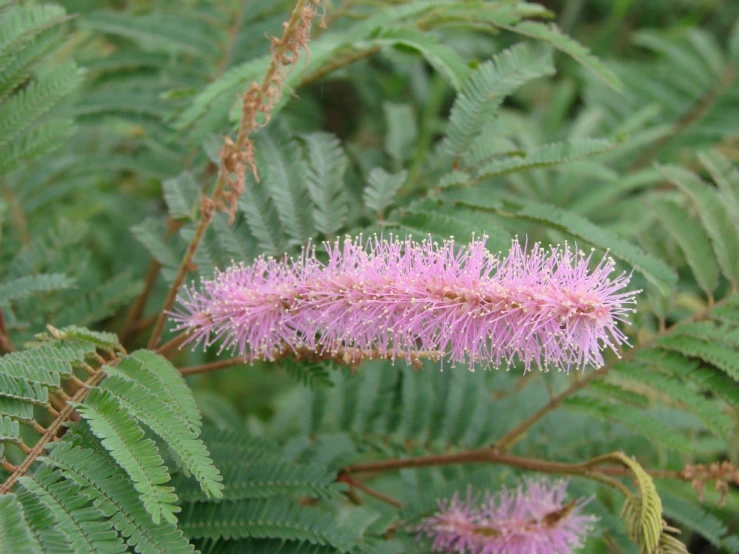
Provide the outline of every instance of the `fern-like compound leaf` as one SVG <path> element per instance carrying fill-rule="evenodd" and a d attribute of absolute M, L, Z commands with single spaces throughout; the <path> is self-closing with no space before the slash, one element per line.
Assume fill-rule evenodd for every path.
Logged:
<path fill-rule="evenodd" d="M 144 437 L 144 432 L 134 417 L 118 402 L 112 393 L 99 389 L 92 389 L 88 395 L 85 404 L 74 404 L 80 415 L 89 422 L 90 428 L 121 467 L 128 473 L 146 508 L 155 523 L 159 523 L 162 519 L 174 523 L 179 509 L 174 503 L 177 498 L 171 486 L 164 486 L 170 479 L 167 469 L 153 441 Z"/>

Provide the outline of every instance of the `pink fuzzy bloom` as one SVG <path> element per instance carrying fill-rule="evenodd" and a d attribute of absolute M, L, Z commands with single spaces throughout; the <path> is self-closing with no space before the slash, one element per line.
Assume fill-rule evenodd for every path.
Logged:
<path fill-rule="evenodd" d="M 249 360 L 272 359 L 291 350 L 334 356 L 341 352 L 346 360 L 356 361 L 370 357 L 403 358 L 410 362 L 421 352 L 435 354 L 443 361 L 488 367 L 510 366 L 517 358 L 528 371 L 532 365 L 545 370 L 551 366 L 561 370 L 603 365 L 603 348 L 617 349 L 627 338 L 618 326 L 633 309 L 636 291 L 626 291 L 630 276 L 623 273 L 611 278 L 615 262 L 607 257 L 590 268 L 592 256 L 576 249 L 534 246 L 528 252 L 515 240 L 507 256 L 490 254 L 485 247 L 485 236 L 461 247 L 452 240 L 443 242 L 375 238 L 363 244 L 362 237 L 325 244 L 329 260 L 320 262 L 313 249 L 307 247 L 299 258 L 259 258 L 251 266 L 234 265 L 197 288 L 186 289 L 172 318 L 177 323 L 176 330 L 191 330 L 190 342 L 206 347 L 216 342 Z"/>
<path fill-rule="evenodd" d="M 482 505 L 476 505 L 475 499 L 469 497 L 463 503 L 456 494 L 449 502 L 439 502 L 439 512 L 423 521 L 418 528 L 419 539 L 427 538 L 432 540 L 432 548 L 434 552 L 478 554 L 570 554 L 576 549 L 582 547 L 597 518 L 581 513 L 588 500 L 565 502 L 567 481 L 563 480 L 553 482 L 542 479 L 525 479 L 516 490 L 505 489 L 495 495 L 487 495 Z"/>

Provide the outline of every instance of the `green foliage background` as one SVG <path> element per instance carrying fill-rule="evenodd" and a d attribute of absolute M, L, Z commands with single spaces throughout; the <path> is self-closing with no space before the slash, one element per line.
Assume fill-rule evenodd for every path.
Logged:
<path fill-rule="evenodd" d="M 70 399 L 76 422 L 0 499 L 0 552 L 345 552 L 392 553 L 425 551 L 410 531 L 413 524 L 434 510 L 436 499 L 472 487 L 497 490 L 523 473 L 501 465 L 447 466 L 382 474 L 369 480 L 371 486 L 405 503 L 401 510 L 368 496 L 355 506 L 336 476 L 341 467 L 362 461 L 458 451 L 492 444 L 575 381 L 576 375 L 446 370 L 426 361 L 423 371 L 383 361 L 365 362 L 355 374 L 332 363 L 276 362 L 181 378 L 177 370 L 227 358 L 226 353 L 179 350 L 170 361 L 143 349 L 198 221 L 200 193 L 212 190 L 223 135 L 234 133 L 240 116 L 239 97 L 269 64 L 269 35 L 279 36 L 292 3 L 279 0 L 70 0 L 51 3 L 0 0 L 0 304 L 8 337 L 19 351 L 0 357 L 0 456 L 18 467 L 38 437 L 33 427 L 54 425 L 47 408 L 52 397 L 103 357 L 105 373 L 80 404 Z M 576 0 L 529 3 L 512 0 L 333 1 L 325 9 L 326 28 L 315 25 L 309 56 L 302 57 L 269 124 L 254 135 L 261 181 L 249 177 L 234 224 L 217 212 L 195 259 L 191 279 L 206 278 L 235 260 L 298 252 L 302 244 L 360 232 L 426 235 L 463 241 L 486 232 L 490 250 L 506 250 L 515 234 L 552 244 L 568 240 L 612 255 L 643 291 L 629 333 L 634 348 L 536 424 L 511 447 L 516 455 L 573 463 L 619 449 L 650 469 L 669 470 L 739 458 L 739 171 L 739 5 L 728 0 L 659 2 Z M 701 503 L 688 482 L 655 479 L 663 516 L 693 552 L 739 552 L 739 489 L 732 484 L 722 503 L 710 484 Z M 588 507 L 602 519 L 586 553 L 651 551 L 619 517 L 622 499 L 616 491 L 575 477 L 571 494 L 594 496 Z M 136 327 L 129 316 L 142 292 L 148 296 Z"/>

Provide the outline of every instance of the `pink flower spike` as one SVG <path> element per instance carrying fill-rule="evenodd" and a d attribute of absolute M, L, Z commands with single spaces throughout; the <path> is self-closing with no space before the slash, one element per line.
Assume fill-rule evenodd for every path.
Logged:
<path fill-rule="evenodd" d="M 529 251 L 515 240 L 507 256 L 493 255 L 485 249 L 485 236 L 463 247 L 449 241 L 373 238 L 365 243 L 361 237 L 325 244 L 328 260 L 322 263 L 309 245 L 298 258 L 259 258 L 251 266 L 234 265 L 197 288 L 186 289 L 179 299 L 179 308 L 170 316 L 177 324 L 176 329 L 191 331 L 190 342 L 207 347 L 216 342 L 247 360 L 270 359 L 293 350 L 333 356 L 340 353 L 353 362 L 368 357 L 404 358 L 411 363 L 420 352 L 434 354 L 443 362 L 488 368 L 521 362 L 527 372 L 533 365 L 541 370 L 598 367 L 604 363 L 602 352 L 606 347 L 615 351 L 628 340 L 618 325 L 626 322 L 638 291 L 626 291 L 630 276 L 623 273 L 612 278 L 614 262 L 607 256 L 591 269 L 591 256 L 568 246 L 545 249 L 536 243 Z"/>
<path fill-rule="evenodd" d="M 433 552 L 477 554 L 570 554 L 584 545 L 586 537 L 592 532 L 596 517 L 582 514 L 583 507 L 588 503 L 585 499 L 566 501 L 567 480 L 553 481 L 542 479 L 524 479 L 516 490 L 503 490 L 495 495 L 488 495 L 480 507 L 468 496 L 467 502 L 461 502 L 456 494 L 449 503 L 439 502 L 440 512 L 422 521 L 417 530 L 420 540 L 431 539 Z"/>

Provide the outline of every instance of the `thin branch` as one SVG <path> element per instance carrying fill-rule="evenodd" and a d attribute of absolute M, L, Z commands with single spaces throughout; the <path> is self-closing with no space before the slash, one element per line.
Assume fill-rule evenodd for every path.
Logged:
<path fill-rule="evenodd" d="M 345 467 L 342 472 L 346 474 L 355 473 L 375 473 L 410 468 L 481 463 L 503 465 L 541 473 L 575 476 L 580 476 L 601 482 L 620 490 L 626 497 L 631 495 L 629 489 L 622 483 L 611 478 L 596 470 L 596 466 L 608 463 L 618 463 L 621 453 L 614 453 L 596 457 L 581 463 L 567 463 L 514 456 L 489 448 L 480 448 L 452 454 L 436 455 L 395 459 L 353 465 Z"/>
<path fill-rule="evenodd" d="M 58 417 L 51 423 L 35 445 L 30 450 L 23 462 L 15 469 L 4 483 L 0 487 L 0 494 L 5 494 L 9 492 L 19 477 L 26 474 L 38 457 L 42 455 L 47 444 L 55 439 L 57 433 L 76 411 L 71 404 L 67 403 L 60 411 Z M 98 370 L 96 374 L 92 375 L 86 382 L 87 387 L 79 390 L 71 399 L 74 402 L 81 402 L 85 399 L 92 387 L 96 386 L 104 379 L 105 375 L 104 371 Z"/>
<path fill-rule="evenodd" d="M 346 473 L 343 473 L 338 476 L 337 481 L 346 483 L 355 488 L 379 500 L 398 508 L 402 508 L 406 506 L 405 504 L 385 494 L 371 488 L 361 481 L 355 479 Z"/>
<path fill-rule="evenodd" d="M 180 368 L 179 369 L 181 375 L 186 376 L 205 373 L 208 373 L 222 369 L 239 365 L 243 365 L 247 363 L 242 357 L 221 360 L 204 364 Z"/>
<path fill-rule="evenodd" d="M 188 338 L 190 333 L 188 331 L 176 336 L 172 339 L 157 349 L 156 353 L 166 356 L 169 353 L 182 345 Z"/>
<path fill-rule="evenodd" d="M 136 324 L 138 323 L 145 308 L 146 303 L 153 289 L 158 277 L 162 266 L 157 260 L 152 260 L 150 264 L 145 277 L 143 290 L 137 298 L 128 313 L 122 329 L 119 335 L 120 342 L 127 344 L 136 331 Z"/>

